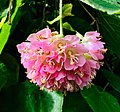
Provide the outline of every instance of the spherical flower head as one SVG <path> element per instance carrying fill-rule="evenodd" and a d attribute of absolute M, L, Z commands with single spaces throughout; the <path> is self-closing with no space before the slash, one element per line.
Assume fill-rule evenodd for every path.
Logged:
<path fill-rule="evenodd" d="M 60 36 L 57 32 L 53 32 L 48 28 L 44 28 L 46 29 L 41 30 L 36 33 L 30 34 L 27 39 L 27 41 L 17 45 L 18 51 L 21 55 L 21 62 L 26 69 L 27 77 L 32 82 L 41 87 L 39 88 L 41 89 L 46 88 L 51 91 L 55 90 L 59 90 L 63 92 L 66 91 L 72 91 L 70 92 L 76 91 L 80 89 L 82 89 L 86 86 L 91 85 L 92 80 L 93 80 L 96 75 L 96 70 L 100 69 L 100 60 L 103 59 L 104 43 L 100 41 L 100 35 L 98 32 L 94 31 L 90 32 L 86 32 L 83 38 L 81 40 L 78 36 L 74 35 L 66 35 L 64 38 Z"/>

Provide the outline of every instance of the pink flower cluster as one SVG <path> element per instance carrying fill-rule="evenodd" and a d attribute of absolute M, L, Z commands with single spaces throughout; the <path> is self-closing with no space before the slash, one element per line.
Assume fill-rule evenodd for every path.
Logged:
<path fill-rule="evenodd" d="M 82 39 L 75 35 L 67 35 L 63 38 L 56 32 L 51 32 L 50 28 L 46 28 L 36 33 L 30 34 L 26 41 L 18 45 L 17 46 L 19 53 L 21 53 L 21 62 L 23 65 L 27 70 L 27 77 L 32 80 L 30 81 L 40 86 L 41 89 L 46 88 L 51 91 L 55 90 L 66 91 L 75 91 L 79 89 L 83 89 L 83 87 L 90 85 L 92 80 L 96 75 L 96 70 L 100 69 L 100 64 L 99 60 L 101 60 L 104 58 L 103 54 L 105 51 L 103 42 L 101 42 L 99 37 L 100 35 L 99 33 L 95 31 L 87 32 Z"/>

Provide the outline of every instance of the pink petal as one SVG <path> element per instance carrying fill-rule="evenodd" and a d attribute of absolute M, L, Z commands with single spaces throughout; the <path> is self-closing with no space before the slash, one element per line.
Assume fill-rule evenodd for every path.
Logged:
<path fill-rule="evenodd" d="M 81 85 L 82 81 L 79 76 L 76 76 L 76 81 L 77 85 Z"/>
<path fill-rule="evenodd" d="M 80 40 L 80 38 L 75 35 L 66 35 L 64 38 L 64 39 L 69 41 L 71 44 L 76 45 L 74 44 L 79 44 Z"/>
<path fill-rule="evenodd" d="M 50 79 L 53 79 L 58 76 L 58 72 L 53 73 L 55 74 L 51 74 Z"/>
<path fill-rule="evenodd" d="M 57 81 L 65 77 L 66 76 L 66 72 L 65 71 L 61 71 L 57 74 L 59 75 L 55 78 Z"/>
<path fill-rule="evenodd" d="M 36 34 L 39 36 L 41 35 L 42 36 L 46 38 L 46 39 L 52 37 L 50 36 L 51 34 L 51 30 L 48 28 L 44 28 L 44 29 L 37 32 Z"/>
<path fill-rule="evenodd" d="M 65 70 L 72 70 L 73 69 L 75 65 L 71 65 L 70 63 L 70 59 L 66 59 L 65 63 L 64 61 L 64 66 Z"/>
<path fill-rule="evenodd" d="M 31 41 L 36 41 L 37 40 L 37 36 L 36 33 L 32 33 L 34 34 L 30 34 L 27 39 L 27 40 L 33 42 Z"/>
<path fill-rule="evenodd" d="M 85 37 L 90 37 L 88 36 L 93 37 L 91 36 L 95 37 L 99 37 L 100 35 L 101 34 L 96 31 L 90 31 L 85 33 Z"/>
<path fill-rule="evenodd" d="M 83 72 L 87 74 L 90 74 L 91 72 L 91 68 L 88 62 L 86 62 L 83 67 L 82 73 Z"/>
<path fill-rule="evenodd" d="M 89 51 L 89 52 L 93 59 L 98 60 L 99 59 L 103 59 L 104 58 L 103 54 L 99 51 Z"/>
<path fill-rule="evenodd" d="M 96 68 L 97 62 L 98 61 L 92 60 L 88 60 L 89 66 L 93 68 Z"/>
<path fill-rule="evenodd" d="M 79 66 L 83 66 L 84 65 L 86 61 L 83 55 L 81 55 L 80 57 L 79 55 L 79 60 L 77 64 Z"/>
<path fill-rule="evenodd" d="M 76 51 L 80 54 L 78 55 L 81 55 L 88 52 L 88 49 L 82 44 L 77 44 L 75 47 Z"/>
<path fill-rule="evenodd" d="M 70 80 L 75 80 L 75 78 L 76 78 L 74 73 L 72 72 L 73 73 L 68 72 L 67 75 L 67 79 Z"/>
<path fill-rule="evenodd" d="M 19 53 L 23 53 L 24 50 L 30 47 L 31 43 L 27 42 L 22 42 L 22 43 L 17 45 L 17 48 Z"/>

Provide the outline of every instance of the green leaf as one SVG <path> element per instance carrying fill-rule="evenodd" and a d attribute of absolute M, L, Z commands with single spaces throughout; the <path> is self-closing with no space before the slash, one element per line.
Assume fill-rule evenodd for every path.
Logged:
<path fill-rule="evenodd" d="M 64 22 L 66 23 L 63 23 L 63 28 L 64 28 L 71 31 L 75 32 L 75 31 L 72 27 L 68 22 Z"/>
<path fill-rule="evenodd" d="M 107 15 L 106 13 L 98 12 L 97 15 L 99 26 L 100 31 L 102 36 L 103 36 L 103 40 L 105 41 L 106 45 L 107 48 L 113 53 L 115 53 L 120 59 L 120 50 L 118 46 L 120 45 L 120 29 L 119 31 L 120 27 L 120 19 L 118 17 L 114 16 Z"/>
<path fill-rule="evenodd" d="M 110 94 L 106 92 L 100 92 L 97 88 L 96 86 L 92 86 L 92 87 L 88 89 L 83 89 L 85 90 L 81 91 L 81 93 L 84 98 L 88 103 L 91 108 L 94 112 L 120 112 L 120 106 L 116 98 L 114 97 Z"/>
<path fill-rule="evenodd" d="M 30 82 L 26 81 L 26 82 L 19 84 L 18 85 L 7 88 L 1 91 L 0 101 L 1 109 L 0 107 L 0 112 L 8 112 L 9 110 L 15 112 L 62 112 L 63 98 L 63 97 L 62 93 L 56 91 L 52 92 L 50 92 L 46 90 L 41 91 L 35 84 L 31 84 Z"/>
<path fill-rule="evenodd" d="M 92 112 L 91 108 L 89 106 L 85 100 L 84 99 L 79 92 L 70 93 L 68 92 L 64 99 L 63 110 L 63 112 Z"/>
<path fill-rule="evenodd" d="M 72 4 L 65 4 L 62 8 L 62 18 L 66 17 L 67 16 L 75 16 L 71 13 L 72 9 L 72 6 L 73 8 Z M 54 23 L 60 20 L 60 16 L 57 16 L 56 18 L 51 21 L 47 21 L 48 23 L 52 25 Z"/>
<path fill-rule="evenodd" d="M 79 0 L 87 4 L 96 9 L 101 11 L 106 12 L 109 14 L 120 14 L 120 3 L 119 5 L 120 0 Z"/>
<path fill-rule="evenodd" d="M 116 91 L 120 92 L 120 77 L 113 73 L 111 73 L 111 72 L 104 69 L 101 71 L 101 74 L 107 79 L 110 84 Z"/>
<path fill-rule="evenodd" d="M 62 93 L 61 93 L 57 91 L 49 92 L 48 90 L 44 90 L 45 97 L 44 98 L 42 101 L 41 106 L 40 105 L 41 112 L 62 112 L 63 98 L 63 97 Z M 53 100 L 51 100 L 52 97 Z"/>
<path fill-rule="evenodd" d="M 71 13 L 72 11 L 72 9 L 73 5 L 71 4 L 65 4 L 62 8 L 62 12 L 63 12 L 62 16 L 63 18 L 67 16 L 75 16 Z"/>
<path fill-rule="evenodd" d="M 15 29 L 16 23 L 11 25 L 10 25 L 6 22 L 2 27 L 0 34 L 0 55 L 8 39 L 10 34 L 11 34 L 11 31 L 13 31 L 12 27 L 13 25 Z M 11 17 L 11 22 L 13 22 L 16 15 L 20 6 L 21 6 L 22 0 L 16 0 L 16 5 L 15 10 Z M 20 20 L 20 15 L 19 18 Z M 18 20 L 17 19 L 17 21 L 18 21 Z"/>
<path fill-rule="evenodd" d="M 15 58 L 9 54 L 3 54 L 1 55 L 0 56 L 0 63 L 1 61 L 0 66 L 0 85 L 2 82 L 2 87 L 0 87 L 0 89 L 4 87 L 6 87 L 16 84 L 18 81 L 19 71 L 19 67 L 17 62 Z"/>

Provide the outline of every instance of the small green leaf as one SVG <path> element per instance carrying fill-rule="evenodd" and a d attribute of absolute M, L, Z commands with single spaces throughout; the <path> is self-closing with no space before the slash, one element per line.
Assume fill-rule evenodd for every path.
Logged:
<path fill-rule="evenodd" d="M 120 0 L 79 0 L 87 4 L 96 9 L 101 11 L 106 12 L 109 14 L 120 14 L 120 4 L 117 2 L 120 2 Z"/>
<path fill-rule="evenodd" d="M 67 16 L 75 16 L 71 13 L 72 11 L 72 9 L 73 5 L 71 4 L 65 4 L 62 9 L 63 15 L 62 16 L 63 18 Z"/>
<path fill-rule="evenodd" d="M 100 92 L 97 88 L 96 86 L 92 86 L 92 87 L 88 89 L 83 89 L 85 90 L 81 91 L 81 93 L 84 98 L 88 103 L 91 108 L 94 112 L 120 112 L 120 106 L 116 98 L 114 97 L 110 94 L 106 92 Z"/>
<path fill-rule="evenodd" d="M 66 23 L 63 23 L 63 28 L 64 28 L 71 31 L 75 32 L 75 31 L 72 27 L 68 22 L 64 22 Z"/>
<path fill-rule="evenodd" d="M 104 69 L 103 69 L 101 73 L 108 81 L 113 88 L 117 91 L 120 92 L 120 77 L 113 73 L 111 73 L 111 72 Z"/>

